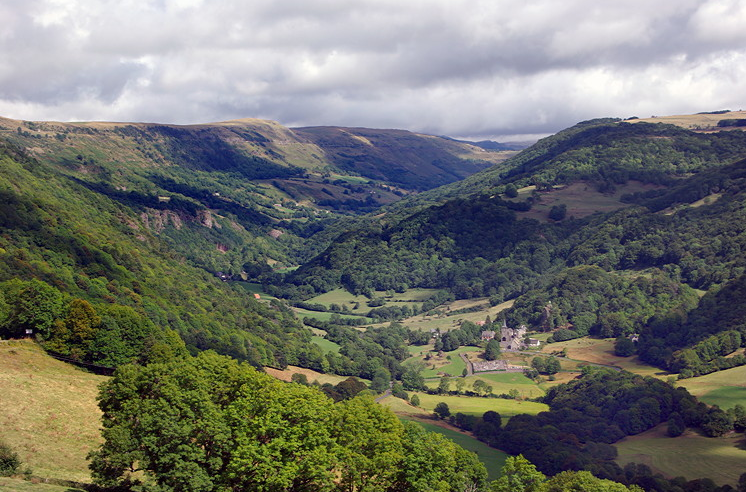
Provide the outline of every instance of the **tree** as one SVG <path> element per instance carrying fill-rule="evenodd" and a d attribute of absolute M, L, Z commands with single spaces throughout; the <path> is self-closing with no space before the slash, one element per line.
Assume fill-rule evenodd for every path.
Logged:
<path fill-rule="evenodd" d="M 506 185 L 505 189 L 505 193 L 506 197 L 511 198 L 515 198 L 518 196 L 518 192 L 516 187 L 514 184 L 510 183 Z"/>
<path fill-rule="evenodd" d="M 440 402 L 435 406 L 434 410 L 434 414 L 441 419 L 444 419 L 450 416 L 450 410 L 448 405 L 444 402 Z"/>
<path fill-rule="evenodd" d="M 465 379 L 463 377 L 461 378 L 456 379 L 456 389 L 458 393 L 461 393 L 466 383 Z"/>
<path fill-rule="evenodd" d="M 27 282 L 13 281 L 6 284 L 5 302 L 10 306 L 10 311 L 0 331 L 4 335 L 10 337 L 24 337 L 28 329 L 40 335 L 44 339 L 48 339 L 55 322 L 62 314 L 64 303 L 64 297 L 60 291 L 44 282 L 36 279 Z"/>
<path fill-rule="evenodd" d="M 567 207 L 564 203 L 559 205 L 556 205 L 551 208 L 549 214 L 549 218 L 555 221 L 559 221 L 563 220 L 566 216 L 567 211 Z"/>
<path fill-rule="evenodd" d="M 491 361 L 495 360 L 499 358 L 501 352 L 500 347 L 500 343 L 497 339 L 492 339 L 487 343 L 485 351 L 485 356 L 484 356 L 486 360 Z"/>
<path fill-rule="evenodd" d="M 420 399 L 418 395 L 417 394 L 413 394 L 410 399 L 411 406 L 418 407 L 420 406 Z"/>
<path fill-rule="evenodd" d="M 295 383 L 301 384 L 307 386 L 309 383 L 306 375 L 302 373 L 293 373 L 291 377 L 291 381 Z"/>
<path fill-rule="evenodd" d="M 556 358 L 552 356 L 547 359 L 544 368 L 544 373 L 551 375 L 558 373 L 561 369 L 560 361 Z"/>
<path fill-rule="evenodd" d="M 487 384 L 482 380 L 478 379 L 474 381 L 473 385 L 473 389 L 476 393 L 481 395 L 486 389 Z"/>
<path fill-rule="evenodd" d="M 492 483 L 492 492 L 543 492 L 545 486 L 546 476 L 536 469 L 534 465 L 521 455 L 513 457 L 508 457 L 502 469 L 500 477 Z"/>
<path fill-rule="evenodd" d="M 681 435 L 685 430 L 686 426 L 684 420 L 678 412 L 673 412 L 669 417 L 667 428 L 667 435 L 670 437 L 677 437 Z"/>
<path fill-rule="evenodd" d="M 383 367 L 379 367 L 375 372 L 370 385 L 370 389 L 376 392 L 382 392 L 389 388 L 391 380 L 391 374 L 387 369 Z"/>
<path fill-rule="evenodd" d="M 634 343 L 631 339 L 626 336 L 621 335 L 617 338 L 615 342 L 615 355 L 622 357 L 626 357 L 630 356 L 634 354 L 636 348 Z"/>
<path fill-rule="evenodd" d="M 442 394 L 446 394 L 449 393 L 450 389 L 450 384 L 451 380 L 449 377 L 445 376 L 440 379 L 440 380 L 438 388 L 438 393 Z"/>

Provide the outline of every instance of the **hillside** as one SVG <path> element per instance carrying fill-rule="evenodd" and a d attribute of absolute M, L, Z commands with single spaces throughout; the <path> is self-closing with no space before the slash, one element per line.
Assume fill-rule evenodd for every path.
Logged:
<path fill-rule="evenodd" d="M 2 437 L 18 454 L 22 462 L 22 469 L 30 468 L 33 476 L 44 478 L 83 482 L 90 482 L 90 476 L 85 455 L 102 442 L 100 434 L 100 411 L 97 406 L 96 399 L 99 384 L 109 378 L 91 374 L 49 357 L 36 345 L 29 341 L 0 341 L 0 392 L 3 396 L 0 400 L 0 426 L 3 430 Z"/>

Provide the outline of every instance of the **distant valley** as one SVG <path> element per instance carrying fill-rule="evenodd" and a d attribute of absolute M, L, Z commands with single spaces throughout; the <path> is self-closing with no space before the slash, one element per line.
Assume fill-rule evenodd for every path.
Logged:
<path fill-rule="evenodd" d="M 125 411 L 149 399 L 148 384 L 167 379 L 176 393 L 151 396 L 166 407 L 187 408 L 196 398 L 206 410 L 195 422 L 215 416 L 214 439 L 189 454 L 219 448 L 225 468 L 194 458 L 203 487 L 251 487 L 231 467 L 249 466 L 247 455 L 271 451 L 233 424 L 240 412 L 271 421 L 239 387 L 252 384 L 278 419 L 305 421 L 276 402 L 307 401 L 304 411 L 347 422 L 356 411 L 382 421 L 381 442 L 398 442 L 387 453 L 391 469 L 410 470 L 407 457 L 429 438 L 407 422 L 416 421 L 478 453 L 480 461 L 467 461 L 471 476 L 448 472 L 484 491 L 509 455 L 529 458 L 550 485 L 564 471 L 586 470 L 627 490 L 733 490 L 743 478 L 746 389 L 741 382 L 746 355 L 746 112 L 719 111 L 695 115 L 584 121 L 520 151 L 397 130 L 330 127 L 286 128 L 274 122 L 252 119 L 188 126 L 135 123 L 60 123 L 0 120 L 0 338 L 37 340 L 0 342 L 5 390 L 36 401 L 17 383 L 39 367 L 47 385 L 81 371 L 48 358 L 41 349 L 86 367 L 131 367 L 113 377 L 82 377 L 74 383 L 90 413 L 92 386 L 106 379 L 111 397 L 102 401 L 106 423 L 114 429 L 94 458 L 93 475 L 82 468 L 81 450 L 57 467 L 41 463 L 27 437 L 35 431 L 54 441 L 59 430 L 51 419 L 27 431 L 7 407 L 0 407 L 0 423 L 15 426 L 5 439 L 37 470 L 29 475 L 110 486 L 134 476 L 118 465 L 117 448 L 149 465 L 149 478 L 177 491 L 186 478 L 157 463 L 162 457 L 146 443 L 118 441 L 124 433 L 148 430 L 117 426 L 133 416 Z M 330 489 L 356 483 L 348 464 L 364 455 L 344 426 L 339 433 L 307 428 L 328 450 L 312 452 L 324 477 L 299 468 L 294 473 Z M 381 476 L 381 490 L 418 490 L 409 482 L 402 476 Z M 696 455 L 708 448 L 715 457 L 687 465 L 667 438 Z M 200 440 L 186 425 L 172 432 L 193 443 Z M 217 374 L 235 382 L 207 393 Z M 244 448 L 220 441 L 229 427 Z M 387 414 L 372 398 L 394 411 L 405 424 Z M 284 491 L 301 486 L 287 478 Z M 102 442 L 86 434 L 89 448 Z M 267 371 L 283 384 L 247 366 Z"/>

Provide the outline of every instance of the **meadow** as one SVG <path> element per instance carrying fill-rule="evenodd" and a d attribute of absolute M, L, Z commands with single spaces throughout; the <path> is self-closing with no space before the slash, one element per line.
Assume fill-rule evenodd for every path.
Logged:
<path fill-rule="evenodd" d="M 409 395 L 417 394 L 420 401 L 420 407 L 428 412 L 432 412 L 438 403 L 443 402 L 447 404 L 452 415 L 459 412 L 478 416 L 482 416 L 483 413 L 490 410 L 498 412 L 504 419 L 519 414 L 529 414 L 534 415 L 549 408 L 543 403 L 508 399 L 473 397 L 449 395 L 430 395 L 426 393 L 413 392 Z"/>
<path fill-rule="evenodd" d="M 696 396 L 702 401 L 711 405 L 717 405 L 724 409 L 731 408 L 737 404 L 740 404 L 746 407 L 746 366 L 741 366 L 701 376 L 677 381 L 677 385 L 685 387 L 690 393 Z"/>
<path fill-rule="evenodd" d="M 475 453 L 479 459 L 486 467 L 489 481 L 495 480 L 500 477 L 500 472 L 506 460 L 509 455 L 497 449 L 493 448 L 469 435 L 465 433 L 422 420 L 415 420 L 428 431 L 439 433 L 467 450 Z"/>
<path fill-rule="evenodd" d="M 666 425 L 662 424 L 657 427 L 635 436 L 628 437 L 614 444 L 620 453 L 617 462 L 621 467 L 630 462 L 647 464 L 652 470 L 670 478 L 682 476 L 689 480 L 708 477 L 719 485 L 736 485 L 740 476 L 746 469 L 746 454 L 744 450 L 745 440 L 743 434 L 732 434 L 722 438 L 707 438 L 689 429 L 681 436 L 674 439 L 665 436 Z"/>
<path fill-rule="evenodd" d="M 49 357 L 33 341 L 0 341 L 0 426 L 3 438 L 18 455 L 22 462 L 21 471 L 29 467 L 34 477 L 82 482 L 91 482 L 86 455 L 102 442 L 100 435 L 100 413 L 96 401 L 99 384 L 108 378 L 91 374 Z"/>

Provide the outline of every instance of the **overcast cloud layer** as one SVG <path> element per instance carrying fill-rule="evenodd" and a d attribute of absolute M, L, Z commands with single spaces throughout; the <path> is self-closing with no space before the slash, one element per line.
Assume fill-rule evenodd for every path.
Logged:
<path fill-rule="evenodd" d="M 197 123 L 248 117 L 275 119 L 288 126 L 333 125 L 401 128 L 437 134 L 475 138 L 555 132 L 580 120 L 605 116 L 646 116 L 746 108 L 746 2 L 739 0 L 463 0 L 4 0 L 0 5 L 0 116 L 30 120 L 98 120 Z"/>

